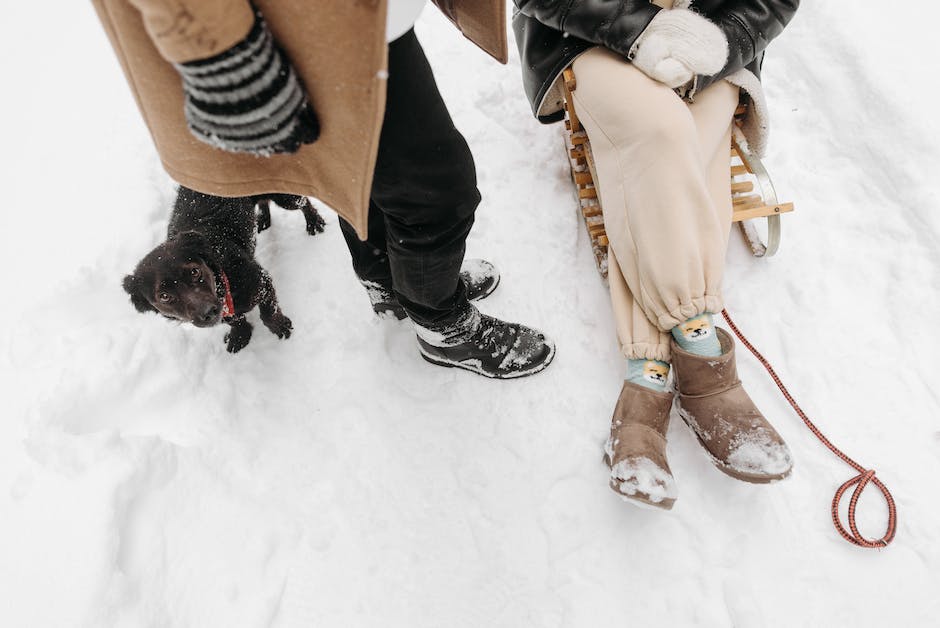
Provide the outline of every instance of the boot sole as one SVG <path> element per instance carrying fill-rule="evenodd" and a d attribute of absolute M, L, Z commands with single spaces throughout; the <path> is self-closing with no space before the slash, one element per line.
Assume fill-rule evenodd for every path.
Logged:
<path fill-rule="evenodd" d="M 711 453 L 695 426 L 693 421 L 689 418 L 687 413 L 678 402 L 677 397 L 676 408 L 677 412 L 684 422 L 691 430 L 697 439 L 701 446 L 703 451 L 707 457 L 717 469 L 732 478 L 741 481 L 754 484 L 767 484 L 777 482 L 786 479 L 792 473 L 792 465 L 785 473 L 772 475 L 762 474 L 753 474 L 736 470 L 730 467 Z"/>
<path fill-rule="evenodd" d="M 491 373 L 485 371 L 479 367 L 459 362 L 452 361 L 429 355 L 424 351 L 423 347 L 419 344 L 419 351 L 423 359 L 432 364 L 449 368 L 456 368 L 474 373 L 492 379 L 516 379 L 536 374 L 540 372 L 549 366 L 553 360 L 555 355 L 555 347 L 553 343 L 551 346 L 551 351 L 544 361 L 532 369 L 510 373 L 503 375 Z"/>
<path fill-rule="evenodd" d="M 677 498 L 665 498 L 657 502 L 652 500 L 648 494 L 638 491 L 632 494 L 628 494 L 619 490 L 619 484 L 615 478 L 611 477 L 608 485 L 623 501 L 644 509 L 661 510 L 666 511 L 671 510 Z M 611 461 L 608 455 L 605 453 L 603 460 L 608 469 L 612 468 Z"/>

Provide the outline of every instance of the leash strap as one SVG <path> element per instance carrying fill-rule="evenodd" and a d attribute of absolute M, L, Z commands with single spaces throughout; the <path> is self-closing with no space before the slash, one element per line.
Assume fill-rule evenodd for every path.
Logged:
<path fill-rule="evenodd" d="M 859 547 L 872 548 L 884 548 L 894 539 L 897 519 L 896 504 L 888 488 L 876 477 L 874 469 L 866 469 L 845 454 L 829 441 L 801 409 L 767 359 L 763 357 L 741 332 L 728 313 L 727 309 L 723 309 L 721 313 L 736 336 L 764 367 L 796 413 L 817 438 L 838 457 L 858 472 L 858 475 L 848 480 L 837 489 L 831 507 L 832 520 L 836 529 L 845 540 Z M 869 483 L 873 484 L 880 490 L 887 504 L 888 516 L 886 531 L 882 538 L 874 541 L 867 539 L 860 534 L 856 524 L 856 511 L 857 503 L 862 493 Z M 853 486 L 855 487 L 850 499 L 848 509 L 848 531 L 842 521 L 839 510 L 843 496 Z"/>

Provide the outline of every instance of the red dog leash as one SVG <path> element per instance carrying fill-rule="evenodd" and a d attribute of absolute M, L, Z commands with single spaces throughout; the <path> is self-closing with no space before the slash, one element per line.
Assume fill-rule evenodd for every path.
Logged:
<path fill-rule="evenodd" d="M 837 456 L 859 473 L 841 485 L 836 492 L 831 507 L 831 513 L 834 526 L 844 539 L 857 546 L 869 548 L 885 548 L 895 537 L 897 516 L 895 502 L 888 488 L 876 477 L 874 470 L 867 470 L 832 444 L 813 423 L 795 401 L 767 359 L 762 356 L 740 331 L 725 308 L 721 313 L 736 336 L 764 367 L 794 410 L 818 439 Z M 885 499 L 888 507 L 888 519 L 886 533 L 881 539 L 874 541 L 868 540 L 860 534 L 856 524 L 855 515 L 858 500 L 869 482 L 873 483 L 881 492 Z M 843 495 L 851 486 L 855 486 L 848 507 L 848 531 L 842 523 L 839 512 L 839 508 Z"/>

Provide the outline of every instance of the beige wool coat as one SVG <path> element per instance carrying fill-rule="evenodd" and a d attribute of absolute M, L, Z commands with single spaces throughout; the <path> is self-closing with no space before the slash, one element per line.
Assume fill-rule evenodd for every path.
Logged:
<path fill-rule="evenodd" d="M 185 120 L 181 79 L 170 63 L 208 58 L 233 46 L 248 34 L 254 18 L 249 0 L 92 0 L 117 55 L 168 174 L 179 183 L 201 192 L 221 196 L 241 196 L 275 192 L 311 196 L 323 200 L 354 226 L 361 239 L 367 236 L 368 202 L 385 105 L 387 54 L 385 31 L 387 0 L 347 0 L 324 2 L 297 0 L 254 0 L 278 42 L 284 48 L 305 85 L 321 126 L 321 135 L 315 143 L 302 146 L 295 154 L 266 157 L 228 153 L 200 142 L 190 134 Z M 508 59 L 505 0 L 432 0 L 465 36 L 503 64 Z"/>

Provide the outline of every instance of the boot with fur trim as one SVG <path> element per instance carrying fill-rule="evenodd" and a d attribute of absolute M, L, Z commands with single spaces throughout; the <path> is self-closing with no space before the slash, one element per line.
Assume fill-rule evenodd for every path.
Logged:
<path fill-rule="evenodd" d="M 693 354 L 684 350 L 673 340 L 671 344 L 672 366 L 677 392 L 677 407 L 679 414 L 693 430 L 714 464 L 723 472 L 734 478 L 751 483 L 766 483 L 786 478 L 790 473 L 792 466 L 791 454 L 784 440 L 764 417 L 747 394 L 737 376 L 733 338 L 724 329 L 716 328 L 723 353 L 717 357 L 707 357 Z"/>
<path fill-rule="evenodd" d="M 610 436 L 605 447 L 605 461 L 611 469 L 609 485 L 623 500 L 668 510 L 672 508 L 677 495 L 675 483 L 666 458 L 666 436 L 674 394 L 670 392 L 660 392 L 629 382 L 625 381 L 613 415 Z"/>

